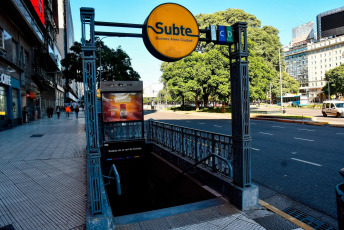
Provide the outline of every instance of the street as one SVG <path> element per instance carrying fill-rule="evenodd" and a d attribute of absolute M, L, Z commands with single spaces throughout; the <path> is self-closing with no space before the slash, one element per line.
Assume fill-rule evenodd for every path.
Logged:
<path fill-rule="evenodd" d="M 344 129 L 340 128 L 325 126 L 315 126 L 299 124 L 265 121 L 251 120 L 251 134 L 252 140 L 251 144 L 252 150 L 252 180 L 259 185 L 263 185 L 285 195 L 290 198 L 328 215 L 337 218 L 334 187 L 343 181 L 338 172 L 343 167 L 344 157 L 342 153 L 341 144 L 344 139 Z M 203 115 L 185 114 L 169 112 L 159 112 L 146 115 L 145 119 L 151 118 L 173 124 L 192 128 L 231 135 L 231 120 L 222 114 L 210 116 Z"/>

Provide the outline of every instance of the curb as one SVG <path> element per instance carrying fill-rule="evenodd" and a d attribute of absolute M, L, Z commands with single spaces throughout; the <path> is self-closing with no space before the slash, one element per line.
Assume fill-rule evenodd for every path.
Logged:
<path fill-rule="evenodd" d="M 315 229 L 311 227 L 302 222 L 295 218 L 282 211 L 271 205 L 262 200 L 259 199 L 259 204 L 269 210 L 282 217 L 305 230 L 313 230 Z"/>
<path fill-rule="evenodd" d="M 264 120 L 280 122 L 291 123 L 295 123 L 304 124 L 320 126 L 325 125 L 329 125 L 329 122 L 324 122 L 308 121 L 292 120 L 283 119 L 273 118 L 269 118 L 255 117 L 251 117 L 252 120 Z M 344 125 L 339 125 L 335 127 L 344 127 Z M 330 126 L 332 126 L 331 124 Z"/>

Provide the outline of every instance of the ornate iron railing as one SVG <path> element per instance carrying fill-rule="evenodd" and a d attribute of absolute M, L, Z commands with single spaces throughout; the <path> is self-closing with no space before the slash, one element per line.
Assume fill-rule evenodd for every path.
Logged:
<path fill-rule="evenodd" d="M 157 144 L 161 145 L 170 149 L 174 152 L 182 156 L 187 157 L 196 162 L 208 157 L 209 158 L 201 164 L 210 168 L 226 176 L 232 175 L 232 167 L 228 163 L 232 163 L 233 159 L 232 142 L 232 138 L 231 136 L 189 128 L 179 126 L 161 122 L 158 122 L 151 119 L 148 122 L 148 130 L 144 133 L 147 133 L 147 140 Z M 214 157 L 210 157 L 211 154 L 215 154 L 221 157 L 220 158 Z M 221 160 L 221 158 L 227 159 L 228 161 Z"/>

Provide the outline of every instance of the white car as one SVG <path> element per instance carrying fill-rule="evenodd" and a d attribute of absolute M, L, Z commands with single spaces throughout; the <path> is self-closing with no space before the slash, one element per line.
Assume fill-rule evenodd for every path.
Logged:
<path fill-rule="evenodd" d="M 344 115 L 344 101 L 334 100 L 323 101 L 322 112 L 323 116 L 325 117 L 328 115 L 333 115 L 339 118 L 342 117 L 343 119 Z"/>

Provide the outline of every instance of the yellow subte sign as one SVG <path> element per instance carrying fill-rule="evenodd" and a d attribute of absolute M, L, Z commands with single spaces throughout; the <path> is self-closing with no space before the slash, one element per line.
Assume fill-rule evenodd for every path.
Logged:
<path fill-rule="evenodd" d="M 176 61 L 189 55 L 196 48 L 199 37 L 199 29 L 196 21 L 193 15 L 187 9 L 180 5 L 172 3 L 167 3 L 158 6 L 152 11 L 146 20 L 143 27 L 143 39 L 146 46 L 150 53 L 157 58 L 164 61 Z"/>

